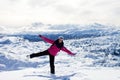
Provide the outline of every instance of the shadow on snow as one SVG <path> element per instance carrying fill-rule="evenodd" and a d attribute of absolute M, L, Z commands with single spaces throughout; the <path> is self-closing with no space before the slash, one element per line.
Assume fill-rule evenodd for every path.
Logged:
<path fill-rule="evenodd" d="M 49 76 L 48 74 L 48 76 L 44 75 L 26 75 L 23 77 L 31 77 L 35 76 L 40 77 L 49 78 L 51 80 L 53 79 L 58 80 L 56 79 L 61 80 L 70 80 L 70 77 L 72 77 L 77 74 L 75 73 L 71 74 L 62 76 L 52 75 Z"/>

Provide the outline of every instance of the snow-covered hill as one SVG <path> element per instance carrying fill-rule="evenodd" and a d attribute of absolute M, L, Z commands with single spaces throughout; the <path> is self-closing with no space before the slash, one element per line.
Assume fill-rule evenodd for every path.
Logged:
<path fill-rule="evenodd" d="M 50 75 L 47 70 L 48 70 L 49 66 L 48 64 L 47 66 L 38 68 L 29 68 L 21 70 L 12 71 L 4 72 L 0 72 L 0 79 L 3 80 L 120 80 L 120 68 L 102 68 L 96 67 L 98 68 L 94 67 L 90 68 L 91 67 L 83 67 L 85 68 L 80 67 L 78 68 L 77 66 L 77 69 L 74 65 L 72 66 L 64 66 L 66 65 L 62 66 L 60 65 L 56 67 L 59 67 L 59 69 L 56 74 L 57 75 Z"/>
<path fill-rule="evenodd" d="M 19 71 L 1 72 L 0 75 L 0 79 L 5 76 L 6 72 L 9 76 L 12 80 L 20 80 L 18 79 L 10 76 L 12 75 L 21 73 L 22 74 L 21 76 L 23 77 L 17 76 L 22 80 L 30 79 L 29 75 L 34 75 L 35 71 L 35 75 L 37 75 L 41 73 L 46 75 L 42 75 L 39 77 L 42 77 L 41 80 L 49 80 L 45 78 L 47 77 L 46 76 L 50 77 L 49 79 L 51 80 L 51 78 L 48 73 L 46 73 L 49 72 L 49 63 L 48 56 L 41 57 L 32 59 L 27 59 L 26 56 L 32 53 L 42 51 L 47 49 L 50 45 L 50 44 L 44 42 L 38 37 L 39 33 L 47 37 L 56 40 L 59 35 L 63 35 L 65 37 L 65 41 L 64 42 L 66 47 L 72 51 L 72 52 L 77 53 L 74 57 L 68 55 L 64 52 L 59 52 L 55 62 L 56 67 L 56 71 L 60 77 L 61 76 L 67 76 L 67 79 L 63 79 L 66 80 L 75 80 L 79 79 L 84 80 L 104 80 L 108 79 L 109 80 L 109 78 L 102 79 L 104 78 L 96 79 L 91 78 L 90 79 L 90 75 L 93 76 L 89 71 L 81 68 L 88 67 L 90 68 L 87 69 L 91 69 L 90 67 L 111 67 L 110 69 L 113 67 L 120 67 L 120 27 L 108 26 L 103 25 L 95 23 L 95 24 L 85 26 L 81 25 L 53 25 L 36 24 L 38 23 L 34 24 L 29 27 L 23 27 L 16 30 L 19 30 L 12 33 L 9 32 L 13 30 L 11 28 L 7 33 L 7 29 L 2 27 L 0 29 L 2 29 L 2 32 L 0 32 L 0 71 L 17 70 L 22 69 L 24 69 Z M 92 70 L 92 71 L 94 75 L 99 71 L 97 68 L 93 68 L 97 70 Z M 89 76 L 88 78 L 85 78 L 83 79 L 79 77 L 81 76 L 83 77 L 85 73 Z M 118 75 L 116 79 L 116 77 L 114 77 L 110 80 L 119 80 L 120 78 Z M 30 74 L 27 73 L 29 73 L 26 68 L 30 67 Z M 103 68 L 103 70 L 102 75 L 106 69 Z M 62 77 L 57 79 L 55 80 L 61 80 Z M 116 72 L 120 72 L 118 70 L 114 69 Z M 38 80 L 38 75 L 35 79 Z M 66 72 L 62 73 L 61 72 L 65 71 L 66 69 Z M 36 77 L 33 76 L 32 80 Z M 44 70 L 48 70 L 46 71 L 48 72 L 44 71 Z M 79 73 L 83 71 L 83 73 Z M 106 74 L 108 73 L 107 71 Z M 102 73 L 97 73 L 100 74 Z"/>
<path fill-rule="evenodd" d="M 77 25 L 73 24 L 59 25 L 41 24 L 43 23 L 35 23 L 31 25 L 30 25 L 17 28 L 15 30 L 10 28 L 6 28 L 6 26 L 2 32 L 0 32 L 1 35 L 0 36 L 4 35 L 7 36 L 13 36 L 20 37 L 26 39 L 30 41 L 40 41 L 39 36 L 38 38 L 38 34 L 42 34 L 52 39 L 56 39 L 59 35 L 61 35 L 65 37 L 65 39 L 75 39 L 86 38 L 95 37 L 106 36 L 120 34 L 120 27 L 113 26 L 109 26 L 96 23 L 88 25 Z"/>

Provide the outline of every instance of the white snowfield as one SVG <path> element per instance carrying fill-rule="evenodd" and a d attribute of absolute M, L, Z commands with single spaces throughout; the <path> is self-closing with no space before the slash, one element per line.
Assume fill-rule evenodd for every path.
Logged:
<path fill-rule="evenodd" d="M 0 80 L 120 80 L 120 68 L 99 68 L 91 67 L 93 68 L 87 67 L 79 67 L 79 68 L 76 66 L 80 66 L 78 65 L 75 66 L 78 68 L 72 67 L 64 67 L 62 66 L 57 68 L 56 73 L 56 75 L 50 75 L 48 71 L 48 68 L 50 67 L 46 66 L 42 68 L 30 68 L 21 70 L 2 72 L 0 74 Z M 66 68 L 68 69 L 65 69 Z"/>
<path fill-rule="evenodd" d="M 76 39 L 69 39 L 64 41 L 65 45 L 68 49 L 74 53 L 78 53 L 74 56 L 71 56 L 64 52 L 60 51 L 56 57 L 55 58 L 55 65 L 56 73 L 55 75 L 51 75 L 49 69 L 50 69 L 49 64 L 49 57 L 47 56 L 40 57 L 32 59 L 29 59 L 25 56 L 32 53 L 36 53 L 37 52 L 46 50 L 46 49 L 51 45 L 42 41 L 36 42 L 32 42 L 19 36 L 8 36 L 1 34 L 0 35 L 0 80 L 120 80 L 120 29 L 119 27 L 115 29 L 110 29 L 107 33 L 108 28 L 103 26 L 104 25 L 97 24 L 97 29 L 96 26 L 84 28 L 80 29 L 82 33 L 77 33 L 77 35 L 82 34 L 84 34 L 84 31 L 88 34 L 90 34 L 88 28 L 93 28 L 93 30 L 96 30 L 100 28 L 100 31 L 101 35 L 96 37 L 91 37 Z M 38 25 L 37 27 L 25 27 L 18 30 L 21 32 L 20 34 L 25 32 L 22 30 L 28 31 L 32 29 L 34 33 L 35 32 L 39 32 L 40 29 Z M 72 28 L 67 32 L 67 29 L 65 34 L 70 34 L 71 32 L 75 33 L 75 31 L 74 27 L 70 27 Z M 2 27 L 0 28 L 3 33 L 7 33 L 7 28 Z M 51 27 L 57 32 L 56 30 L 57 30 L 59 26 L 56 29 L 56 26 Z M 8 29 L 8 34 L 13 31 L 11 28 L 9 31 Z M 63 31 L 60 27 L 59 30 Z M 41 27 L 45 29 L 47 28 L 45 27 Z M 53 30 L 51 28 L 49 32 Z M 105 32 L 105 35 L 101 34 Z M 90 32 L 94 32 L 96 31 L 92 31 Z M 32 30 L 31 33 L 32 35 Z"/>
<path fill-rule="evenodd" d="M 26 63 L 30 62 L 34 63 L 38 63 L 37 67 L 33 68 L 32 67 L 34 64 L 31 66 L 31 68 L 24 66 L 25 67 L 21 67 L 25 64 L 23 63 L 22 62 L 20 66 L 18 61 L 13 64 L 9 64 L 9 61 L 6 61 L 7 64 L 2 64 L 0 65 L 3 69 L 5 68 L 9 68 L 14 70 L 12 71 L 1 71 L 0 74 L 0 80 L 120 80 L 120 68 L 118 67 L 102 67 L 102 63 L 99 63 L 99 61 L 103 61 L 106 60 L 106 63 L 103 63 L 103 65 L 113 66 L 119 61 L 113 61 L 112 58 L 114 58 L 114 56 L 110 56 L 106 58 L 105 58 L 103 54 L 94 54 L 87 51 L 87 52 L 82 48 L 84 48 L 88 50 L 92 50 L 91 49 L 95 50 L 97 45 L 88 48 L 84 46 L 87 46 L 82 42 L 89 39 L 71 40 L 65 40 L 65 46 L 73 52 L 78 53 L 74 56 L 67 55 L 67 53 L 60 51 L 56 57 L 55 61 L 56 73 L 55 75 L 50 75 L 49 70 L 49 58 L 48 56 L 35 58 L 33 59 L 27 59 L 26 56 L 27 55 L 33 52 L 37 52 L 42 51 L 48 48 L 49 44 L 42 42 L 44 41 L 38 42 L 32 42 L 21 40 L 19 42 L 18 38 L 9 37 L 10 40 L 14 42 L 13 43 L 8 45 L 4 45 L 4 46 L 0 48 L 1 52 L 5 52 L 4 53 L 8 58 L 9 60 L 14 59 L 12 60 L 17 60 L 22 61 Z M 98 47 L 105 48 L 107 47 L 109 42 L 106 42 L 106 45 L 100 46 Z M 109 37 L 100 37 L 99 40 L 104 40 L 108 38 Z M 21 70 L 17 70 L 15 69 L 16 65 L 18 65 L 18 69 L 20 69 Z M 99 38 L 94 38 L 97 44 L 97 39 Z M 99 59 L 94 59 L 94 57 L 95 56 Z M 99 44 L 103 44 L 103 42 L 99 42 Z M 118 58 L 119 60 L 119 57 L 115 57 L 115 60 L 116 59 Z M 83 43 L 80 45 L 78 45 L 78 43 Z M 1 61 L 3 60 L 1 59 L 0 59 Z M 89 56 L 90 55 L 92 56 Z M 89 67 L 86 67 L 87 66 Z M 97 67 L 94 67 L 95 66 Z"/>

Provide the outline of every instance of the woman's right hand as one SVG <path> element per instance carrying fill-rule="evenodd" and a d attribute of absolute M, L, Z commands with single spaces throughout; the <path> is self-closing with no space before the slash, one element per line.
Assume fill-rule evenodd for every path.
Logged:
<path fill-rule="evenodd" d="M 39 35 L 39 37 L 42 37 L 42 35 Z"/>

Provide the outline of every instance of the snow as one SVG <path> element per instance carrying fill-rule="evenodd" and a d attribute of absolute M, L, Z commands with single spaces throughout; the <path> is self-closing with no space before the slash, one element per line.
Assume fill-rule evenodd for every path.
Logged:
<path fill-rule="evenodd" d="M 30 68 L 21 70 L 13 71 L 1 72 L 0 75 L 0 79 L 3 80 L 120 80 L 120 68 L 103 68 L 97 67 L 99 68 L 94 67 L 90 68 L 91 67 L 80 67 L 79 70 L 76 70 L 76 68 L 71 67 L 71 70 L 69 69 L 70 67 L 64 71 L 65 70 L 59 71 L 57 69 L 57 74 L 53 75 L 50 75 L 48 71 L 47 70 L 48 67 L 49 69 L 48 65 L 47 67 L 41 68 Z M 60 70 L 65 68 L 61 67 Z M 63 71 L 65 72 L 62 72 Z"/>
<path fill-rule="evenodd" d="M 92 25 L 83 26 L 79 25 L 45 25 L 40 23 L 36 23 L 29 26 L 15 29 L 19 31 L 11 32 L 15 30 L 13 29 L 9 29 L 8 27 L 8 31 L 4 26 L 0 27 L 2 30 L 0 33 L 0 80 L 120 80 L 120 28 L 118 27 L 114 28 L 114 26 L 110 26 L 106 27 L 105 25 L 98 24 L 96 23 Z M 56 40 L 59 35 L 63 35 L 65 38 L 64 42 L 66 47 L 73 52 L 77 54 L 74 56 L 67 55 L 67 53 L 60 51 L 56 57 L 55 60 L 56 74 L 52 76 L 49 72 L 49 58 L 48 56 L 44 56 L 32 59 L 27 59 L 26 55 L 37 52 L 46 50 L 51 45 L 40 40 L 38 36 L 39 32 L 43 35 Z M 64 26 L 62 27 L 66 29 L 63 29 L 59 26 Z M 67 26 L 71 26 L 68 29 Z"/>

